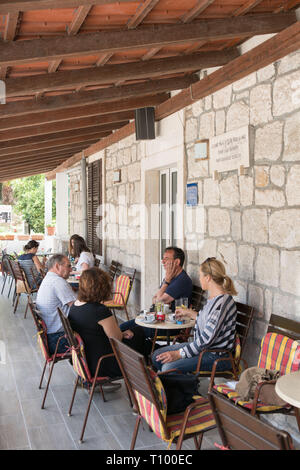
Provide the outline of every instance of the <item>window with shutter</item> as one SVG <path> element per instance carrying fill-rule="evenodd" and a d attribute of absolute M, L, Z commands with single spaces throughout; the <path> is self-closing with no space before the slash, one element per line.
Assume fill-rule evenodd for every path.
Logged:
<path fill-rule="evenodd" d="M 102 203 L 102 160 L 98 160 L 88 165 L 87 203 L 88 206 L 87 211 L 88 226 L 87 233 L 87 242 L 88 246 L 93 253 L 98 255 L 102 255 L 102 235 L 100 227 L 101 218 L 100 211 L 100 207 Z"/>

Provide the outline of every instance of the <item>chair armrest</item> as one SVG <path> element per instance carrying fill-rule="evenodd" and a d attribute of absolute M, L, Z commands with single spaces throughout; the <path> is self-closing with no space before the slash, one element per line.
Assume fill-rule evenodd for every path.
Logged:
<path fill-rule="evenodd" d="M 114 353 L 109 353 L 111 354 L 108 354 L 101 356 L 98 360 L 96 369 L 95 374 L 94 376 L 97 377 L 98 375 L 99 369 L 102 361 L 107 358 L 111 357 L 115 357 Z"/>
<path fill-rule="evenodd" d="M 230 360 L 235 378 L 235 380 L 238 380 L 238 373 L 236 369 L 236 365 L 234 359 L 232 355 L 232 352 L 228 351 L 228 353 L 229 357 L 225 357 L 216 359 L 214 362 L 210 379 L 210 383 L 208 389 L 208 391 L 211 391 L 214 385 L 214 380 L 218 363 L 222 361 L 226 361 Z"/>
<path fill-rule="evenodd" d="M 231 351 L 225 349 L 209 348 L 204 350 L 199 354 L 199 356 L 196 371 L 197 372 L 201 371 L 200 370 L 202 360 L 203 356 L 203 354 L 209 352 L 213 352 L 226 353 L 231 354 Z M 226 359 L 225 357 L 224 359 Z"/>
<path fill-rule="evenodd" d="M 259 399 L 260 393 L 262 389 L 265 385 L 276 384 L 276 380 L 271 380 L 269 381 L 263 381 L 258 383 L 256 387 L 254 396 L 252 404 L 251 413 L 253 415 L 257 414 L 256 413 L 257 404 Z"/>

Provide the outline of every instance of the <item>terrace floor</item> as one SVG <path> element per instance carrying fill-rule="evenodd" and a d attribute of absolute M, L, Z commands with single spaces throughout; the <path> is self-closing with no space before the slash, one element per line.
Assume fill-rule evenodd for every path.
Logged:
<path fill-rule="evenodd" d="M 77 391 L 72 416 L 68 417 L 67 412 L 71 398 L 75 376 L 72 368 L 67 360 L 55 365 L 45 409 L 40 409 L 44 390 L 39 390 L 38 386 L 43 366 L 43 359 L 37 344 L 35 327 L 30 312 L 24 320 L 25 303 L 26 297 L 21 300 L 15 316 L 12 307 L 12 294 L 7 298 L 7 288 L 0 298 L 0 339 L 5 343 L 6 357 L 1 359 L 0 366 L 0 450 L 128 450 L 136 418 L 131 412 L 124 383 L 119 391 L 112 393 L 106 393 L 107 402 L 103 402 L 99 393 L 95 393 L 84 437 L 85 441 L 80 445 L 78 441 L 88 400 L 88 392 L 81 388 Z M 136 444 L 136 450 L 167 450 L 167 446 L 150 431 L 147 425 L 143 424 L 140 428 Z M 221 441 L 215 428 L 206 433 L 203 440 L 202 450 L 217 450 L 213 443 Z M 194 443 L 192 439 L 184 443 L 183 450 L 194 450 Z M 203 379 L 203 389 L 207 388 L 207 380 Z"/>

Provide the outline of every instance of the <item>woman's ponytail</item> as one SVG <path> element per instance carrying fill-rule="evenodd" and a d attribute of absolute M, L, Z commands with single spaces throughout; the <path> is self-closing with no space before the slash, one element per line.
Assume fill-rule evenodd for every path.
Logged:
<path fill-rule="evenodd" d="M 225 275 L 224 277 L 224 281 L 223 286 L 225 292 L 229 294 L 234 296 L 237 295 L 237 292 L 235 288 L 234 284 L 232 280 L 229 276 Z"/>

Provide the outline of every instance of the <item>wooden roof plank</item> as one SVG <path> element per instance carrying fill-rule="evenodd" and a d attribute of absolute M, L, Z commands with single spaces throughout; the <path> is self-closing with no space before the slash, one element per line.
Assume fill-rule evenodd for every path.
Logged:
<path fill-rule="evenodd" d="M 182 22 L 185 23 L 189 22 L 193 20 L 198 16 L 216 0 L 199 0 L 195 6 L 184 14 L 181 19 Z"/>
<path fill-rule="evenodd" d="M 234 48 L 223 51 L 206 52 L 188 55 L 180 57 L 172 57 L 161 59 L 156 59 L 146 62 L 141 61 L 132 63 L 128 67 L 128 63 L 108 65 L 101 67 L 47 74 L 26 77 L 14 78 L 10 78 L 6 80 L 6 97 L 22 96 L 31 95 L 41 91 L 61 90 L 75 88 L 79 86 L 111 84 L 128 80 L 147 79 L 157 79 L 169 74 L 198 71 L 199 69 L 223 65 L 239 55 L 238 50 Z"/>
<path fill-rule="evenodd" d="M 253 35 L 275 33 L 287 27 L 297 20 L 294 12 L 287 13 L 239 16 L 234 18 L 226 18 L 208 19 L 188 24 L 164 25 L 155 25 L 151 28 L 120 31 L 108 31 L 82 35 L 61 37 L 43 38 L 7 43 L 0 43 L 0 66 L 7 66 L 32 62 L 45 62 L 70 57 L 78 57 L 84 55 L 123 51 L 134 49 L 141 49 L 157 47 L 173 44 L 181 44 L 204 40 L 232 39 L 238 37 L 242 38 Z"/>
<path fill-rule="evenodd" d="M 80 5 L 77 9 L 75 13 L 71 23 L 67 28 L 67 32 L 69 35 L 73 35 L 77 34 L 85 20 L 89 13 L 92 7 L 92 5 Z"/>
<path fill-rule="evenodd" d="M 128 20 L 127 25 L 128 29 L 132 29 L 137 27 L 144 19 L 148 14 L 157 4 L 161 0 L 145 0 L 144 2 L 139 4 L 136 11 L 135 15 L 131 18 Z"/>
<path fill-rule="evenodd" d="M 103 5 L 115 3 L 131 3 L 135 0 L 118 0 L 118 2 L 114 2 L 113 0 L 52 0 L 22 0 L 16 1 L 4 0 L 0 0 L 0 14 L 5 14 L 9 12 L 24 11 L 36 10 L 53 9 L 59 9 L 76 8 L 83 5 Z"/>

